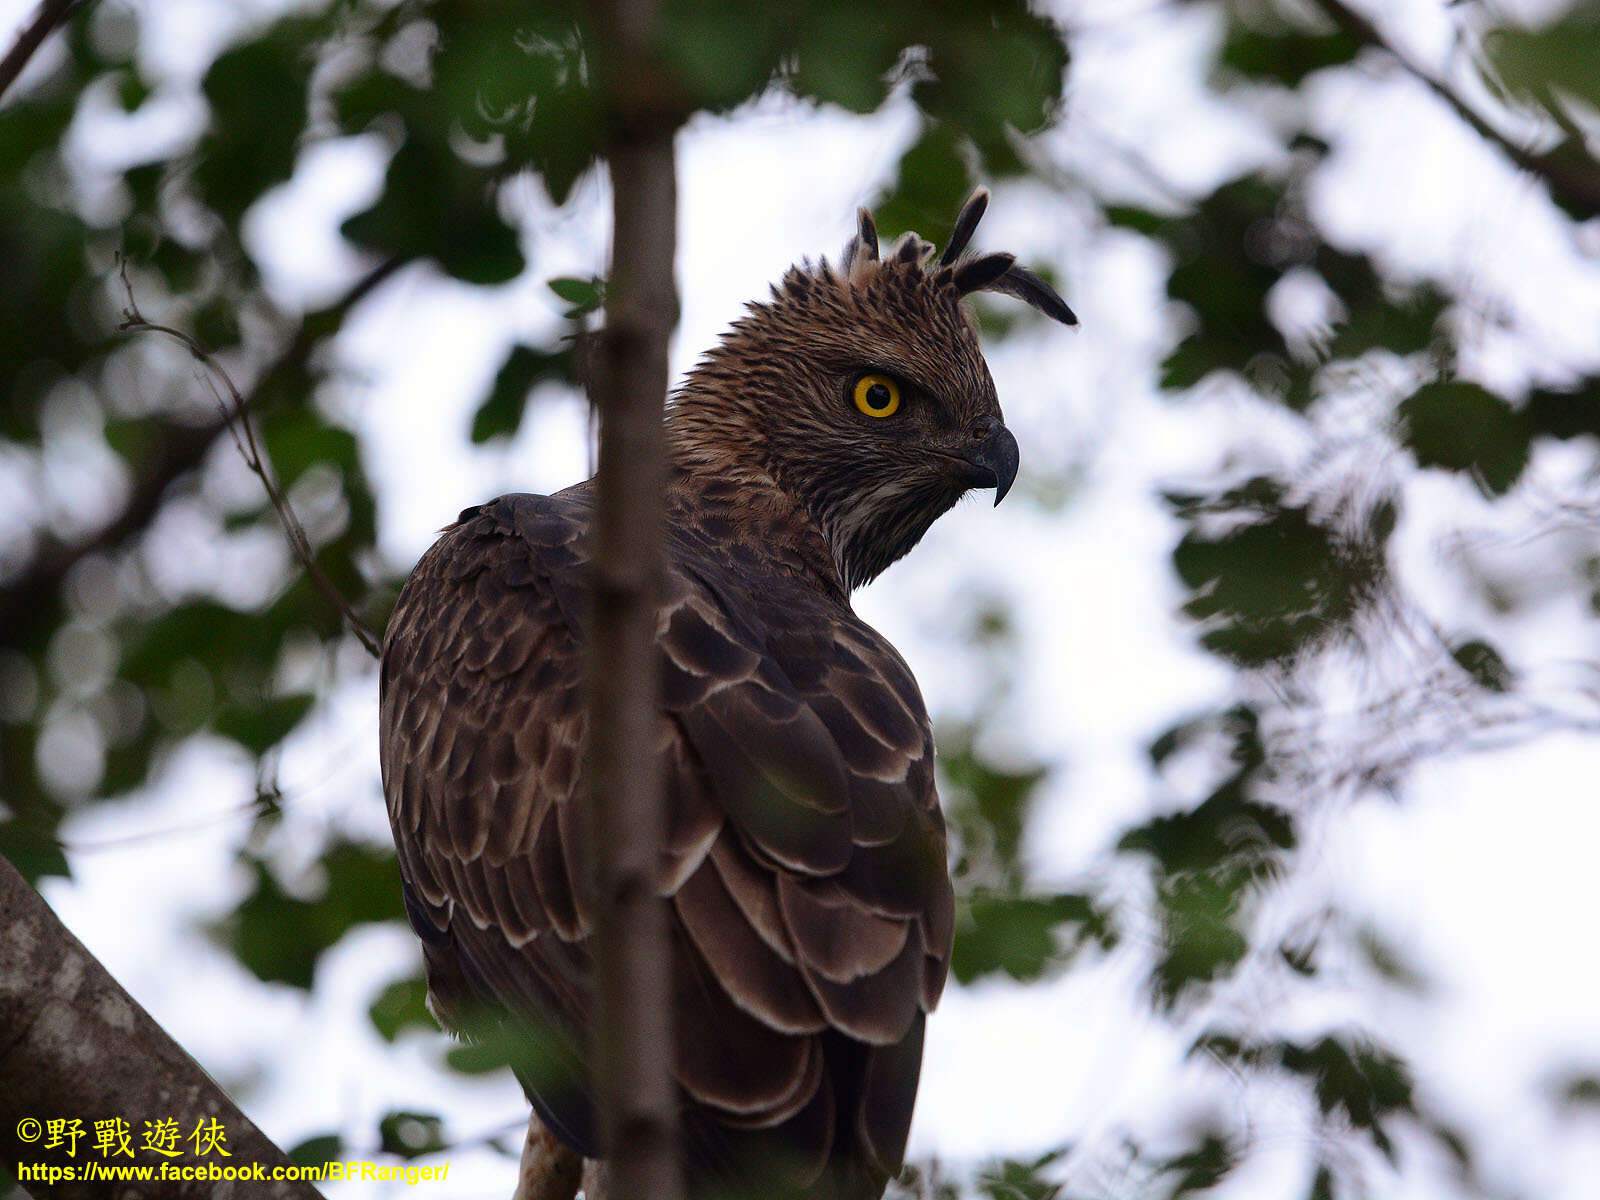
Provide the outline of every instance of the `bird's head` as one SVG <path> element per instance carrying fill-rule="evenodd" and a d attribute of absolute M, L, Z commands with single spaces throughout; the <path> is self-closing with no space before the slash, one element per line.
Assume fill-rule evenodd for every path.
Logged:
<path fill-rule="evenodd" d="M 863 585 L 910 550 L 934 522 L 971 488 L 994 488 L 997 504 L 1015 479 L 1019 460 L 1017 442 L 1004 423 L 993 381 L 962 298 L 977 291 L 1005 291 L 1067 325 L 1077 319 L 1050 286 L 1003 253 L 966 254 L 967 245 L 989 199 L 982 188 L 964 205 L 945 251 L 908 232 L 881 256 L 873 217 L 865 210 L 838 264 L 804 262 L 787 273 L 766 302 L 753 303 L 684 382 L 669 416 L 669 438 L 680 460 L 712 471 L 758 467 L 806 510 L 827 540 L 846 587 Z"/>

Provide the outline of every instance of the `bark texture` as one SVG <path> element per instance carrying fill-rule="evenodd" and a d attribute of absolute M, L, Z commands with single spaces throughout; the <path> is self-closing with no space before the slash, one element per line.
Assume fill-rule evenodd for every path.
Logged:
<path fill-rule="evenodd" d="M 212 1154 L 198 1157 L 180 1140 L 184 1154 L 169 1161 L 179 1166 L 210 1162 L 231 1166 L 261 1164 L 265 1171 L 292 1165 L 286 1155 L 251 1123 L 202 1068 L 156 1023 L 61 923 L 42 898 L 7 861 L 0 857 L 0 1140 L 7 1168 L 42 1163 L 81 1169 L 89 1162 L 146 1165 L 167 1161 L 150 1151 L 139 1155 L 145 1121 L 176 1120 L 182 1140 L 201 1122 L 217 1121 L 224 1129 L 229 1157 Z M 59 1180 L 53 1183 L 24 1179 L 21 1185 L 33 1196 L 54 1198 L 211 1197 L 222 1200 L 246 1196 L 306 1200 L 320 1195 L 310 1184 L 295 1182 L 163 1181 L 159 1183 Z M 130 1128 L 135 1157 L 103 1156 L 94 1149 L 95 1122 L 120 1117 Z M 80 1120 L 85 1134 L 72 1155 L 45 1149 L 46 1137 L 31 1124 L 59 1118 Z"/>
<path fill-rule="evenodd" d="M 573 1200 L 582 1178 L 584 1161 L 579 1155 L 562 1144 L 541 1121 L 536 1112 L 530 1115 L 521 1157 L 518 1184 L 512 1200 Z M 596 1200 L 591 1196 L 585 1200 Z"/>
<path fill-rule="evenodd" d="M 588 781 L 600 803 L 584 806 L 593 816 L 588 835 L 599 916 L 595 955 L 597 994 L 592 1026 L 603 1144 L 608 1152 L 611 1200 L 676 1200 L 682 1190 L 678 1148 L 671 995 L 672 962 L 665 902 L 656 893 L 656 864 L 666 835 L 661 776 L 655 750 L 661 696 L 655 628 L 661 589 L 665 463 L 663 419 L 668 376 L 668 341 L 678 313 L 674 278 L 676 187 L 673 139 L 677 118 L 651 109 L 648 40 L 655 6 L 647 0 L 618 0 L 596 6 L 615 124 L 607 155 L 613 193 L 613 242 L 605 314 L 592 397 L 600 422 L 590 629 Z"/>

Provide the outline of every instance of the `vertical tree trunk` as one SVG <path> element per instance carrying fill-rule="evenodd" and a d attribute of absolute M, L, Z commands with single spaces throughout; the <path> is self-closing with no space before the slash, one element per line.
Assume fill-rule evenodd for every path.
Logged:
<path fill-rule="evenodd" d="M 676 195 L 673 136 L 676 121 L 651 111 L 647 43 L 654 6 L 646 0 L 618 0 L 596 6 L 598 50 L 613 107 L 614 131 L 607 149 L 614 205 L 612 258 L 593 396 L 600 420 L 589 677 L 589 830 L 599 911 L 595 953 L 597 991 L 593 1025 L 596 1084 L 609 1169 L 610 1200 L 673 1200 L 680 1195 L 670 987 L 672 953 L 664 904 L 655 893 L 656 862 L 666 833 L 655 741 L 660 711 L 656 627 L 662 569 L 662 496 L 665 479 L 663 414 L 668 375 L 667 344 L 678 313 L 674 276 Z"/>

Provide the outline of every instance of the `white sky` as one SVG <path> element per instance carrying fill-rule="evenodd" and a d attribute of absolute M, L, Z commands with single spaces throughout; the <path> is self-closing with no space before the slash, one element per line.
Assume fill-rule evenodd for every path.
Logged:
<path fill-rule="evenodd" d="M 1179 531 L 1157 496 L 1161 485 L 1204 478 L 1243 435 L 1286 462 L 1303 449 L 1280 416 L 1224 390 L 1180 403 L 1156 394 L 1152 366 L 1175 333 L 1159 262 L 1143 240 L 1095 226 L 1086 200 L 1033 187 L 1000 187 L 978 242 L 1057 269 L 1083 329 L 1031 328 L 990 357 L 1004 407 L 1023 448 L 1020 494 L 1080 480 L 1062 506 L 962 504 L 910 558 L 857 598 L 857 608 L 905 651 L 939 720 L 974 716 L 973 657 L 959 646 L 959 618 L 984 594 L 1010 598 L 1026 647 L 996 719 L 998 737 L 1059 767 L 1039 802 L 1028 850 L 1040 883 L 1067 883 L 1099 869 L 1119 831 L 1154 804 L 1142 747 L 1171 722 L 1226 697 L 1230 674 L 1200 652 L 1174 615 L 1181 598 L 1167 559 Z M 1600 1160 L 1596 1126 L 1557 1121 L 1539 1091 L 1553 1065 L 1600 1060 L 1599 874 L 1593 867 L 1600 740 L 1559 735 L 1508 750 L 1443 759 L 1411 772 L 1401 804 L 1364 799 L 1321 819 L 1302 874 L 1307 895 L 1332 894 L 1410 953 L 1435 986 L 1424 1000 L 1379 995 L 1359 984 L 1291 998 L 1260 1020 L 1310 1031 L 1354 1021 L 1378 1030 L 1412 1055 L 1425 1096 L 1473 1133 L 1495 1186 L 1553 1200 L 1593 1196 Z M 385 1047 L 368 1026 L 365 1005 L 418 957 L 405 930 L 363 930 L 324 957 L 314 994 L 260 986 L 196 931 L 248 887 L 233 862 L 252 785 L 239 755 L 217 741 L 185 747 L 152 790 L 70 822 L 74 881 L 50 881 L 45 894 L 77 934 L 282 1145 L 338 1127 L 359 1152 L 389 1107 L 442 1111 L 457 1139 L 498 1128 L 525 1112 L 514 1082 L 464 1080 L 436 1069 L 441 1038 L 414 1034 Z M 932 1024 L 911 1154 L 961 1160 L 1073 1142 L 1089 1190 L 1118 1191 L 1117 1135 L 1173 1136 L 1210 1103 L 1250 1121 L 1263 1149 L 1219 1196 L 1295 1195 L 1306 1189 L 1304 1126 L 1282 1092 L 1252 1091 L 1180 1057 L 1203 1017 L 1181 1027 L 1149 1015 L 1139 993 L 1144 952 L 1131 948 L 1044 985 L 953 987 Z M 397 566 L 411 562 L 458 509 L 504 490 L 553 490 L 587 474 L 585 414 L 560 398 L 536 407 L 512 444 L 473 449 L 465 440 L 472 409 L 507 345 L 558 320 L 542 279 L 604 267 L 604 186 L 591 178 L 560 213 L 523 188 L 531 267 L 524 281 L 498 289 L 467 289 L 413 268 L 359 312 L 341 349 L 351 380 L 329 399 L 356 422 L 381 499 L 381 547 Z M 1411 82 L 1367 70 L 1327 76 L 1312 87 L 1316 125 L 1337 149 L 1313 189 L 1313 209 L 1337 238 L 1412 271 L 1472 282 L 1507 308 L 1518 338 L 1489 339 L 1478 364 L 1485 379 L 1520 380 L 1552 363 L 1594 367 L 1600 348 L 1600 264 L 1577 253 L 1546 203 Z M 838 252 L 858 205 L 887 181 L 915 123 L 903 102 L 865 119 L 766 102 L 732 120 L 699 120 L 681 139 L 680 279 L 685 307 L 672 358 L 678 372 L 796 257 Z M 1203 87 L 1202 63 L 1215 30 L 1207 10 L 1105 3 L 1062 6 L 1076 26 L 1068 120 L 1043 146 L 1053 160 L 1112 190 L 1132 178 L 1111 148 L 1133 147 L 1179 187 L 1200 191 L 1275 152 L 1267 109 L 1218 99 Z M 286 867 L 309 861 L 328 829 L 387 838 L 375 762 L 375 677 L 355 659 L 331 703 L 288 746 L 280 775 L 290 805 L 271 852 Z M 276 294 L 289 303 L 325 300 L 359 270 L 336 226 L 377 192 L 385 160 L 369 138 L 308 149 L 295 179 L 252 213 L 248 231 Z M 1408 490 L 1401 574 L 1447 630 L 1487 629 L 1525 665 L 1596 658 L 1595 626 L 1569 587 L 1511 621 L 1487 612 L 1440 566 L 1441 536 L 1476 512 L 1470 488 L 1428 477 Z M 74 144 L 89 171 L 181 136 L 204 115 L 184 89 L 238 15 L 278 6 L 128 4 L 157 26 L 150 67 L 173 82 L 137 126 L 108 112 L 82 125 Z M 1412 0 L 1382 10 L 1423 59 L 1453 72 L 1444 5 Z M 1408 1145 L 1399 1174 L 1368 1163 L 1376 1196 L 1458 1195 L 1444 1167 Z M 439 1197 L 506 1193 L 512 1165 L 487 1151 L 457 1149 Z M 0 0 L 0 29 L 14 28 L 27 5 Z M 380 1195 L 366 1185 L 327 1188 L 330 1195 Z"/>

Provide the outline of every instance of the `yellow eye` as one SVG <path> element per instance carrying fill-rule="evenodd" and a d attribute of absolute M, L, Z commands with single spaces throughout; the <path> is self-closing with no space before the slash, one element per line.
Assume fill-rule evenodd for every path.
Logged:
<path fill-rule="evenodd" d="M 859 411 L 871 417 L 882 418 L 890 416 L 898 410 L 900 403 L 899 386 L 890 377 L 880 374 L 868 374 L 861 377 L 854 386 L 854 402 Z"/>

